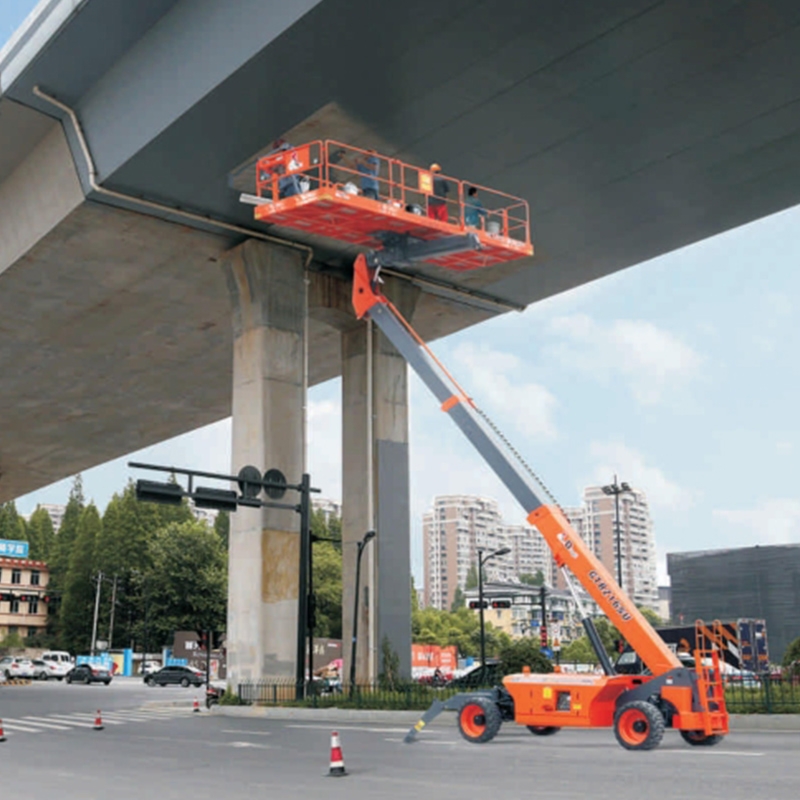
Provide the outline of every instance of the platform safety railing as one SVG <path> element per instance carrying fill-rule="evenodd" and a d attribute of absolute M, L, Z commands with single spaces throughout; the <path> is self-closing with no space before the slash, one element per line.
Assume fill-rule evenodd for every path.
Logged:
<path fill-rule="evenodd" d="M 496 236 L 530 244 L 530 218 L 528 202 L 497 190 L 413 165 L 368 149 L 359 148 L 334 140 L 317 141 L 271 153 L 258 160 L 256 167 L 256 192 L 259 197 L 273 202 L 320 188 L 328 188 L 364 197 L 414 215 L 436 218 L 432 208 L 444 206 L 447 223 L 467 230 L 474 229 L 491 236 Z M 447 195 L 437 196 L 433 189 L 442 180 L 448 188 Z"/>

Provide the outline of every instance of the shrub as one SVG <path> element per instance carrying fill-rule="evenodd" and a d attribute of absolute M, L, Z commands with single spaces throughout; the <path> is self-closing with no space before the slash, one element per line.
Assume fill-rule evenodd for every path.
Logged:
<path fill-rule="evenodd" d="M 500 651 L 500 658 L 502 662 L 502 670 L 504 675 L 521 673 L 523 666 L 528 666 L 535 673 L 548 673 L 553 672 L 552 663 L 541 653 L 538 641 L 531 638 L 523 638 L 504 645 Z"/>

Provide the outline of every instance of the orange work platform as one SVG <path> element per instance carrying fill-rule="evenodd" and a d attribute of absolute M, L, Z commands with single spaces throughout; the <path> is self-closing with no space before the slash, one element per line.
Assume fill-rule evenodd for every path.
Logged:
<path fill-rule="evenodd" d="M 472 270 L 532 255 L 528 204 L 519 198 L 413 166 L 376 153 L 326 139 L 293 148 L 289 145 L 258 160 L 256 180 L 259 203 L 255 209 L 255 219 L 360 246 L 372 248 L 382 247 L 388 235 L 408 235 L 424 241 L 466 233 L 476 233 L 481 245 L 481 250 L 446 255 L 429 259 L 431 263 L 456 271 Z"/>

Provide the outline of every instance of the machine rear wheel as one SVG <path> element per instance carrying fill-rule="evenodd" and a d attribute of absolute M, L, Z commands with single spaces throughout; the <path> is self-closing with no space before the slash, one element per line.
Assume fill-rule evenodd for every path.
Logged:
<path fill-rule="evenodd" d="M 623 706 L 616 711 L 614 722 L 614 729 L 617 740 L 625 748 L 631 750 L 649 750 L 658 746 L 663 738 L 665 726 L 663 717 L 658 709 L 650 703 L 643 701 L 634 701 Z"/>
<path fill-rule="evenodd" d="M 562 728 L 555 726 L 531 726 L 527 726 L 527 728 L 533 735 L 540 736 L 549 736 L 559 732 Z"/>
<path fill-rule="evenodd" d="M 500 711 L 495 703 L 485 697 L 473 697 L 462 708 L 459 713 L 458 720 L 459 731 L 466 740 L 475 744 L 487 742 L 494 738 L 501 726 L 502 720 Z"/>
<path fill-rule="evenodd" d="M 681 730 L 680 735 L 688 744 L 695 746 L 712 746 L 718 744 L 724 737 L 718 734 L 706 735 L 704 731 L 693 731 Z"/>

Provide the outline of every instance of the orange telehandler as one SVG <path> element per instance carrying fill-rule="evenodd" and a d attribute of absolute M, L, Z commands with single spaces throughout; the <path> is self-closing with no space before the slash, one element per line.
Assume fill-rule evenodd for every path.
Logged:
<path fill-rule="evenodd" d="M 613 727 L 619 744 L 630 750 L 649 750 L 659 745 L 666 727 L 676 728 L 691 745 L 715 745 L 728 731 L 728 719 L 722 688 L 718 651 L 711 649 L 696 652 L 696 669 L 685 668 L 570 525 L 557 505 L 544 503 L 539 497 L 546 492 L 533 474 L 441 364 L 389 300 L 378 289 L 380 268 L 406 265 L 415 259 L 423 260 L 428 246 L 469 249 L 481 246 L 469 233 L 432 243 L 396 240 L 385 248 L 357 256 L 354 268 L 353 303 L 357 317 L 371 319 L 406 359 L 448 414 L 527 512 L 527 522 L 536 527 L 551 548 L 579 607 L 583 606 L 570 578 L 575 577 L 635 650 L 649 670 L 650 675 L 616 675 L 590 617 L 584 615 L 583 624 L 606 674 L 533 674 L 528 670 L 504 677 L 502 687 L 457 695 L 444 702 L 437 700 L 404 739 L 411 743 L 419 731 L 444 709 L 457 711 L 460 733 L 471 743 L 491 741 L 505 720 L 526 726 L 535 735 L 549 735 L 564 727 Z"/>

